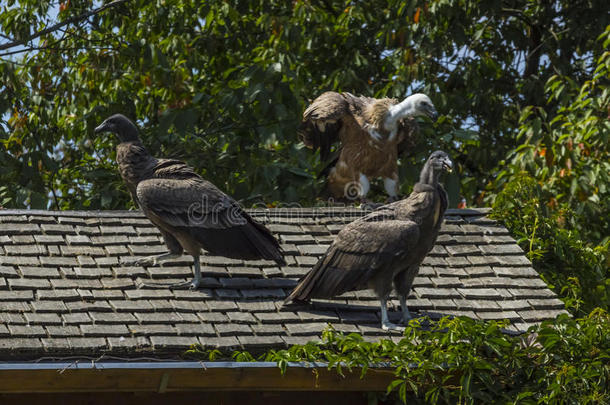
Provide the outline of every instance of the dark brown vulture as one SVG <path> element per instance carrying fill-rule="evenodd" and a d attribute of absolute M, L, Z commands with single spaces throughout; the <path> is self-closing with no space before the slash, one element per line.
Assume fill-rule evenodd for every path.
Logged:
<path fill-rule="evenodd" d="M 412 147 L 417 127 L 413 117 L 426 115 L 435 120 L 438 115 L 429 97 L 423 94 L 414 94 L 399 103 L 397 99 L 377 99 L 366 97 L 357 97 L 349 93 L 325 92 L 313 101 L 304 112 L 303 119 L 298 131 L 299 136 L 306 146 L 315 150 L 320 149 L 321 160 L 329 159 L 331 145 L 339 140 L 341 144 L 337 159 L 331 162 L 328 177 L 328 188 L 331 196 L 336 199 L 364 199 L 369 191 L 371 178 L 382 177 L 390 201 L 396 201 L 398 190 L 398 172 L 397 161 L 399 153 Z"/>
<path fill-rule="evenodd" d="M 156 265 L 159 261 L 181 256 L 184 251 L 193 256 L 195 273 L 193 280 L 189 283 L 191 288 L 198 288 L 202 280 L 199 257 L 202 248 L 212 254 L 231 258 L 251 260 L 260 259 L 272 260 L 281 265 L 285 264 L 282 252 L 277 241 L 265 227 L 255 221 L 239 207 L 238 203 L 221 191 L 211 183 L 202 178 L 190 167 L 178 160 L 168 159 L 158 159 L 151 156 L 142 144 L 138 136 L 138 129 L 131 121 L 121 114 L 115 114 L 107 119 L 95 129 L 95 133 L 106 131 L 115 133 L 121 141 L 117 147 L 117 157 L 120 173 L 135 201 L 155 226 L 161 231 L 170 253 L 139 259 L 133 264 L 142 265 Z"/>
<path fill-rule="evenodd" d="M 299 283 L 285 301 L 307 301 L 313 298 L 331 298 L 348 291 L 372 288 L 381 301 L 381 324 L 383 329 L 402 329 L 402 327 L 389 322 L 387 311 L 387 298 L 391 292 L 393 283 L 399 296 L 403 315 L 402 322 L 408 321 L 411 317 L 406 304 L 406 300 L 420 265 L 424 258 L 434 245 L 447 207 L 447 194 L 438 181 L 439 176 L 443 170 L 451 171 L 452 163 L 446 152 L 436 151 L 429 157 L 411 194 L 405 199 L 386 205 L 351 223 L 341 230 L 325 254 L 305 277 Z"/>

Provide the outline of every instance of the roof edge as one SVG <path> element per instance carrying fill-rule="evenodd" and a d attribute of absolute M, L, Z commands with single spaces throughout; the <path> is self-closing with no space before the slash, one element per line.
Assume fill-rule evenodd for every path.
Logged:
<path fill-rule="evenodd" d="M 283 375 L 275 362 L 143 362 L 139 363 L 101 362 L 82 362 L 84 363 L 68 362 L 46 363 L 0 363 L 0 393 L 8 394 L 25 393 L 108 392 L 126 391 L 153 392 L 163 393 L 170 392 L 211 390 L 218 391 L 230 390 L 258 391 L 385 391 L 389 383 L 395 378 L 394 371 L 388 368 L 369 368 L 365 376 L 361 378 L 362 369 L 343 370 L 343 375 L 339 375 L 336 370 L 329 370 L 327 363 L 291 363 Z"/>
<path fill-rule="evenodd" d="M 5 209 L 0 211 L 0 216 L 19 216 L 23 215 L 38 216 L 55 216 L 91 218 L 110 217 L 140 218 L 144 216 L 143 212 L 139 210 L 59 210 L 17 209 Z M 303 207 L 299 208 L 295 207 L 262 208 L 245 208 L 250 213 L 257 213 L 261 214 L 277 212 L 301 212 L 305 211 L 314 212 L 327 215 L 330 214 L 339 214 L 358 211 L 366 212 L 357 207 Z M 491 207 L 482 207 L 480 208 L 454 209 L 452 208 L 446 210 L 445 215 L 473 216 L 486 215 L 491 211 Z"/>
<path fill-rule="evenodd" d="M 99 361 L 84 359 L 69 361 L 62 360 L 56 361 L 24 362 L 0 362 L 0 371 L 9 370 L 82 370 L 90 369 L 101 370 L 126 369 L 221 369 L 226 368 L 230 369 L 243 368 L 278 368 L 277 362 L 256 361 L 248 362 L 226 361 L 183 361 L 177 360 L 173 361 L 169 360 L 153 361 Z M 328 362 L 287 362 L 289 368 L 328 368 Z"/>

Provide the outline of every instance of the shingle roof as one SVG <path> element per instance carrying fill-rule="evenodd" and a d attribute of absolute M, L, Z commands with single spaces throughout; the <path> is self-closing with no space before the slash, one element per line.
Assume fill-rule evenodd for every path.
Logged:
<path fill-rule="evenodd" d="M 282 268 L 269 261 L 244 261 L 211 256 L 201 256 L 204 287 L 197 291 L 168 289 L 167 284 L 191 279 L 192 273 L 190 255 L 155 267 L 136 267 L 123 264 L 124 260 L 167 251 L 159 232 L 139 211 L 0 211 L 0 358 L 108 354 L 131 357 L 143 354 L 177 355 L 194 343 L 223 349 L 240 348 L 250 350 L 301 343 L 317 338 L 329 322 L 339 331 L 360 333 L 370 340 L 389 335 L 379 327 L 379 302 L 369 290 L 348 293 L 334 300 L 316 300 L 312 306 L 279 307 L 287 294 L 323 253 L 342 226 L 364 213 L 357 209 L 331 208 L 250 210 L 253 216 L 268 226 L 281 241 L 288 265 Z M 509 319 L 513 331 L 522 331 L 535 322 L 554 317 L 565 311 L 562 303 L 546 286 L 505 228 L 487 217 L 488 209 L 449 210 L 436 245 L 423 264 L 408 303 L 411 311 L 431 316 L 462 315 L 483 319 Z M 392 315 L 398 319 L 399 301 L 394 298 L 391 303 L 395 310 Z"/>

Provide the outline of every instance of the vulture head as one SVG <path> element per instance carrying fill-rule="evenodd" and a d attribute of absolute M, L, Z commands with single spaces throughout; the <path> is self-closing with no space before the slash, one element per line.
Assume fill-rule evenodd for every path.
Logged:
<path fill-rule="evenodd" d="M 431 154 L 426 163 L 420 175 L 420 183 L 430 184 L 434 184 L 437 182 L 440 175 L 443 171 L 450 172 L 452 171 L 453 163 L 450 158 L 448 154 L 443 151 L 436 151 Z"/>
<path fill-rule="evenodd" d="M 448 154 L 443 151 L 438 150 L 432 153 L 429 158 L 428 161 L 432 166 L 435 171 L 437 170 L 439 171 L 443 170 L 450 173 L 452 170 L 453 163 L 450 158 Z"/>
<path fill-rule="evenodd" d="M 114 114 L 101 123 L 99 126 L 94 129 L 94 133 L 109 132 L 115 133 L 121 142 L 135 141 L 138 140 L 138 129 L 134 123 L 122 114 Z"/>
<path fill-rule="evenodd" d="M 394 130 L 397 126 L 399 121 L 407 117 L 426 116 L 435 121 L 438 117 L 438 113 L 429 97 L 427 95 L 420 93 L 416 93 L 406 98 L 401 102 L 390 107 L 389 108 L 384 123 L 385 128 L 390 131 Z"/>
<path fill-rule="evenodd" d="M 434 105 L 428 96 L 419 92 L 408 97 L 405 101 L 409 100 L 412 107 L 411 108 L 412 110 L 409 115 L 412 116 L 427 116 L 435 121 L 438 117 L 438 113 L 436 110 Z"/>

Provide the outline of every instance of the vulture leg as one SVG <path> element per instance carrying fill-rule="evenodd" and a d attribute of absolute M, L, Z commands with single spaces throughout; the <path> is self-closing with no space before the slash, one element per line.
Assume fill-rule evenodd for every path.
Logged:
<path fill-rule="evenodd" d="M 201 273 L 200 262 L 198 254 L 197 256 L 193 256 L 194 260 L 194 266 L 195 274 L 193 280 L 191 281 L 190 288 L 193 289 L 197 289 L 203 281 Z"/>
<path fill-rule="evenodd" d="M 195 274 L 193 279 L 190 281 L 174 284 L 169 287 L 173 289 L 182 288 L 197 289 L 201 285 L 203 281 L 203 276 L 202 278 L 200 263 L 199 256 L 193 256 L 194 260 L 194 270 Z"/>
<path fill-rule="evenodd" d="M 129 264 L 143 266 L 153 266 L 158 264 L 162 261 L 177 258 L 183 255 L 180 253 L 176 253 L 170 252 L 164 254 L 146 257 L 138 259 L 128 263 Z"/>
<path fill-rule="evenodd" d="M 382 329 L 387 330 L 393 330 L 404 331 L 405 329 L 404 327 L 394 324 L 389 321 L 387 310 L 387 296 L 385 297 L 380 298 L 381 308 L 381 325 Z"/>
<path fill-rule="evenodd" d="M 370 189 L 370 184 L 369 180 L 367 176 L 361 173 L 359 177 L 359 187 L 360 185 L 359 193 L 359 197 L 364 200 Z"/>
<path fill-rule="evenodd" d="M 419 271 L 419 266 L 411 266 L 404 271 L 398 274 L 394 279 L 394 285 L 397 292 L 400 298 L 400 301 L 402 313 L 402 317 L 400 323 L 406 324 L 412 317 L 408 309 L 406 301 L 411 289 L 413 283 L 415 278 Z"/>
<path fill-rule="evenodd" d="M 388 195 L 388 199 L 387 202 L 390 203 L 398 200 L 397 189 L 397 180 L 392 178 L 386 178 L 388 177 L 384 178 L 384 187 Z"/>
<path fill-rule="evenodd" d="M 400 321 L 400 323 L 407 324 L 410 319 L 412 319 L 412 317 L 408 309 L 406 301 L 407 301 L 407 296 L 405 295 L 400 295 L 400 301 L 402 312 L 402 317 Z"/>

